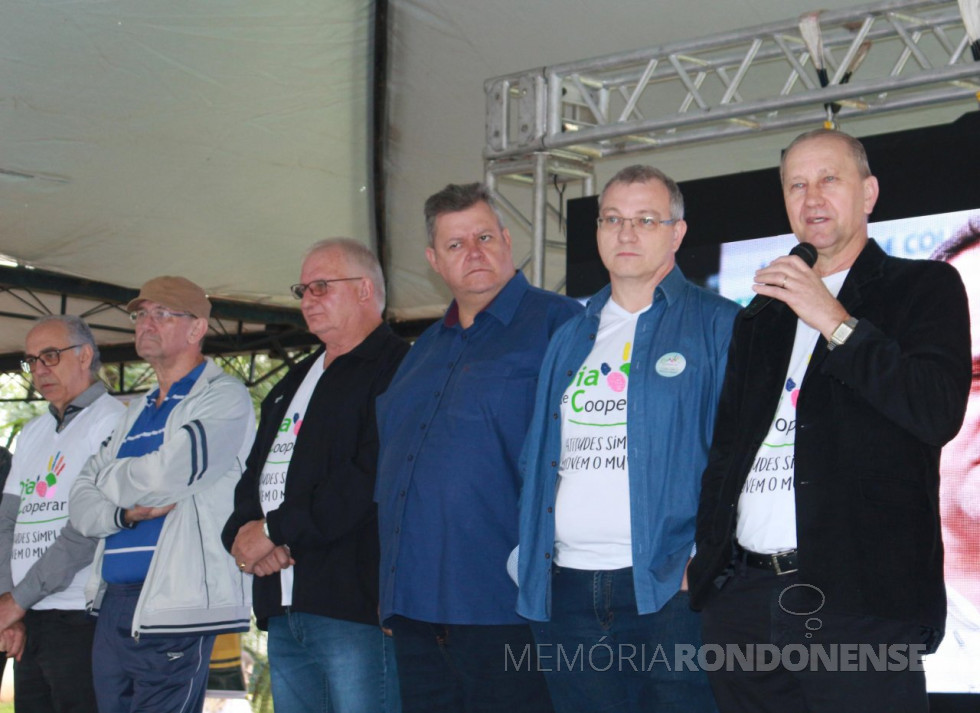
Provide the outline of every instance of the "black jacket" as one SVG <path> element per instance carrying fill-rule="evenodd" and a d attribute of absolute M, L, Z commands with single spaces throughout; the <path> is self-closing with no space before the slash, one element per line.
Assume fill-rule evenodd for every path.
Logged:
<path fill-rule="evenodd" d="M 271 539 L 278 545 L 287 544 L 295 561 L 292 610 L 363 623 L 377 624 L 379 548 L 376 505 L 373 500 L 378 448 L 375 408 L 376 397 L 384 392 L 409 346 L 382 324 L 353 350 L 334 359 L 318 382 L 303 420 L 287 473 L 283 504 L 266 516 Z M 225 546 L 229 551 L 242 524 L 263 517 L 259 497 L 259 477 L 291 400 L 322 348 L 291 370 L 273 389 L 262 403 L 260 425 L 242 477 L 235 491 L 235 508 L 221 535 Z M 253 578 L 253 606 L 260 628 L 265 628 L 268 617 L 283 614 L 279 575 Z"/>
<path fill-rule="evenodd" d="M 946 605 L 938 498 L 940 448 L 958 432 L 964 415 L 971 382 L 971 347 L 967 297 L 957 271 L 945 263 L 889 258 L 874 241 L 869 241 L 851 268 L 837 298 L 859 323 L 846 344 L 830 352 L 820 337 L 798 394 L 795 451 L 795 492 L 800 581 L 814 585 L 824 593 L 827 612 L 871 615 L 943 629 Z M 688 571 L 693 606 L 700 609 L 730 576 L 738 498 L 758 449 L 771 424 L 792 349 L 797 317 L 784 303 L 776 302 L 753 319 L 737 317 L 708 465 L 703 476 L 696 540 L 698 551 Z"/>

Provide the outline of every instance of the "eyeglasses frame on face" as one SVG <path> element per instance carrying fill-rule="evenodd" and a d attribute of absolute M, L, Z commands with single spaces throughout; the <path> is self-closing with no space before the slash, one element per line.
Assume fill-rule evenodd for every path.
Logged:
<path fill-rule="evenodd" d="M 61 359 L 61 353 L 73 349 L 79 348 L 86 345 L 82 344 L 76 344 L 61 348 L 51 348 L 43 350 L 38 355 L 31 355 L 25 354 L 20 363 L 22 370 L 29 373 L 33 372 L 35 365 L 39 360 L 45 367 L 52 368 L 59 364 Z M 53 361 L 49 364 L 48 360 L 53 357 Z"/>
<path fill-rule="evenodd" d="M 679 218 L 671 218 L 662 220 L 649 215 L 642 215 L 629 218 L 612 214 L 611 216 L 599 216 L 597 219 L 597 225 L 599 230 L 622 230 L 628 222 L 634 230 L 648 232 L 652 232 L 658 229 L 662 225 L 672 225 L 678 222 Z M 643 220 L 653 221 L 650 225 L 638 224 L 634 221 L 641 221 Z M 609 220 L 622 221 L 619 225 L 613 225 L 609 224 Z"/>
<path fill-rule="evenodd" d="M 314 280 L 309 283 L 297 283 L 290 286 L 290 292 L 295 299 L 301 300 L 307 291 L 309 290 L 314 297 L 321 297 L 329 291 L 330 283 L 365 279 L 361 276 L 357 277 L 351 277 L 327 279 Z M 313 285 L 323 285 L 314 289 Z"/>
<path fill-rule="evenodd" d="M 194 318 L 193 314 L 186 312 L 179 312 L 163 308 L 155 308 L 151 310 L 141 309 L 135 310 L 129 313 L 130 321 L 135 324 L 142 319 L 149 318 L 152 322 L 157 323 L 175 317 L 190 317 Z"/>

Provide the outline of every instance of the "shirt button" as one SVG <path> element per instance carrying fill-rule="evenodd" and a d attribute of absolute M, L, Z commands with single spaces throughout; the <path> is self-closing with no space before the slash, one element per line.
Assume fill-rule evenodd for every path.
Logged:
<path fill-rule="evenodd" d="M 555 461 L 551 461 L 551 465 L 552 467 L 556 467 L 557 466 L 557 462 Z"/>
<path fill-rule="evenodd" d="M 553 413 L 553 419 L 557 419 L 558 417 L 558 413 Z"/>
<path fill-rule="evenodd" d="M 396 527 L 394 530 L 395 535 L 400 533 L 400 527 Z"/>
<path fill-rule="evenodd" d="M 589 337 L 590 340 L 594 341 L 596 337 L 596 335 L 595 334 L 591 334 Z"/>
<path fill-rule="evenodd" d="M 434 395 L 437 399 L 439 397 L 441 392 L 440 391 L 436 391 L 435 393 L 434 391 Z"/>
<path fill-rule="evenodd" d="M 399 497 L 405 497 L 406 493 L 406 491 L 404 490 L 402 490 L 399 495 Z"/>
<path fill-rule="evenodd" d="M 426 429 L 426 424 L 424 423 L 422 423 L 420 427 L 422 431 Z"/>
<path fill-rule="evenodd" d="M 544 557 L 545 557 L 546 560 L 550 559 L 551 556 L 550 553 L 545 553 Z"/>
<path fill-rule="evenodd" d="M 568 370 L 566 373 L 566 375 L 570 377 L 574 375 L 573 374 L 574 372 L 572 370 Z"/>
<path fill-rule="evenodd" d="M 390 570 L 393 574 L 395 572 L 395 568 L 393 565 Z"/>
<path fill-rule="evenodd" d="M 553 508 L 548 506 L 547 511 L 549 514 L 553 512 Z"/>
<path fill-rule="evenodd" d="M 411 463 L 414 459 L 414 455 L 410 454 L 407 456 L 407 460 Z"/>

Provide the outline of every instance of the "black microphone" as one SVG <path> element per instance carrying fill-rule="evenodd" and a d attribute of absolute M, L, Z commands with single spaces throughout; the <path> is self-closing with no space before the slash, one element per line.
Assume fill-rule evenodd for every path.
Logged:
<path fill-rule="evenodd" d="M 798 244 L 790 251 L 789 255 L 794 255 L 799 257 L 805 262 L 808 267 L 813 267 L 818 257 L 816 248 L 810 243 L 803 242 Z M 768 305 L 774 298 L 760 294 L 758 294 L 752 300 L 744 309 L 744 316 L 746 319 L 754 317 Z"/>

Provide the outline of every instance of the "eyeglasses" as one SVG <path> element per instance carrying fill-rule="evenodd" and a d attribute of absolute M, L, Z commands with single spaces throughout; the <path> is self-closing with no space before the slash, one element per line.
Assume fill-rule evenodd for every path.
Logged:
<path fill-rule="evenodd" d="M 155 323 L 159 323 L 174 317 L 195 317 L 191 314 L 186 312 L 177 312 L 162 308 L 156 308 L 148 310 L 144 309 L 139 309 L 132 312 L 129 315 L 131 322 L 136 323 L 148 319 Z"/>
<path fill-rule="evenodd" d="M 290 288 L 291 294 L 297 299 L 302 299 L 308 290 L 314 297 L 320 297 L 324 295 L 329 291 L 331 283 L 337 282 L 359 280 L 363 277 L 348 277 L 346 278 L 339 278 L 323 280 L 315 280 L 305 284 L 301 283 L 294 284 Z"/>
<path fill-rule="evenodd" d="M 631 218 L 627 218 L 620 216 L 611 215 L 609 216 L 602 216 L 597 218 L 597 225 L 600 230 L 619 231 L 628 221 L 635 230 L 641 232 L 653 232 L 661 225 L 672 225 L 680 219 L 673 219 L 662 220 L 652 216 L 638 216 Z"/>
<path fill-rule="evenodd" d="M 22 369 L 26 372 L 32 372 L 38 360 L 45 366 L 50 368 L 59 365 L 62 352 L 84 346 L 83 344 L 78 344 L 58 349 L 53 348 L 44 350 L 37 355 L 25 355 L 20 362 Z"/>

